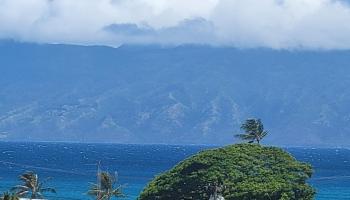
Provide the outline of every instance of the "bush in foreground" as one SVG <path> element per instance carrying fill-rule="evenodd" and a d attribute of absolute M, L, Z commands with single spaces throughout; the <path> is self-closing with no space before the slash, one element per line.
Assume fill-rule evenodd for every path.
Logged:
<path fill-rule="evenodd" d="M 177 200 L 184 199 L 202 200 L 209 199 L 211 191 L 207 189 L 209 184 L 218 184 L 223 185 L 223 189 L 222 194 L 226 200 L 285 200 L 289 199 L 302 200 L 309 200 L 313 199 L 315 192 L 313 188 L 306 183 L 306 180 L 312 176 L 312 169 L 310 165 L 298 161 L 282 149 L 274 147 L 263 147 L 258 145 L 248 144 L 239 144 L 217 149 L 203 151 L 192 157 L 183 161 L 169 171 L 157 177 L 152 181 L 149 184 L 139 196 L 138 200 Z"/>

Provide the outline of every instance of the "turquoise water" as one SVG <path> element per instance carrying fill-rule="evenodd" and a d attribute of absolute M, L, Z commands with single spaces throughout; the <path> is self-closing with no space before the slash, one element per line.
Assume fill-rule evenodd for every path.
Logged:
<path fill-rule="evenodd" d="M 130 200 L 135 199 L 144 186 L 156 175 L 170 168 L 183 159 L 203 149 L 213 148 L 209 146 L 179 146 L 157 145 L 131 145 L 109 144 L 75 144 L 53 143 L 0 143 L 0 192 L 5 191 L 18 183 L 17 176 L 27 170 L 34 170 L 42 177 L 52 177 L 52 179 L 48 184 L 55 187 L 58 193 L 54 195 L 48 195 L 50 200 L 85 200 L 90 198 L 85 194 L 91 182 L 96 182 L 96 165 L 100 160 L 103 170 L 118 171 L 120 183 L 126 184 L 125 192 Z M 315 169 L 315 173 L 310 182 L 317 190 L 317 200 L 330 199 L 335 200 L 346 199 L 350 199 L 350 150 L 344 149 L 318 149 L 296 148 L 286 149 L 299 159 L 311 163 Z"/>

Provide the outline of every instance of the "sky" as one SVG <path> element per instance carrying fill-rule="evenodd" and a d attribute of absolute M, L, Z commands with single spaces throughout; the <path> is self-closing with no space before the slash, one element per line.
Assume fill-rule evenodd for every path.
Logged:
<path fill-rule="evenodd" d="M 12 39 L 25 42 L 52 43 L 119 46 L 123 44 L 151 44 L 172 45 L 193 44 L 247 48 L 264 47 L 276 49 L 324 49 L 329 50 L 350 48 L 350 4 L 343 0 L 0 0 L 0 39 Z"/>

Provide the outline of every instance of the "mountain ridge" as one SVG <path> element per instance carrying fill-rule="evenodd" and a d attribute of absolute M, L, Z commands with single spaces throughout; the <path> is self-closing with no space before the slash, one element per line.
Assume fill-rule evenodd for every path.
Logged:
<path fill-rule="evenodd" d="M 2 76 L 0 80 L 0 139 L 34 141 L 44 140 L 51 141 L 112 142 L 122 143 L 223 144 L 235 142 L 233 135 L 238 132 L 240 123 L 248 117 L 261 117 L 270 133 L 266 141 L 271 144 L 292 145 L 344 145 L 348 143 L 347 134 L 350 130 L 350 115 L 347 109 L 350 103 L 350 93 L 347 88 L 350 82 L 350 71 L 348 67 L 350 51 L 295 51 L 260 49 L 242 49 L 196 46 L 163 47 L 159 46 L 123 46 L 116 48 L 98 46 L 56 45 L 21 43 L 3 40 L 0 44 L 0 68 Z"/>

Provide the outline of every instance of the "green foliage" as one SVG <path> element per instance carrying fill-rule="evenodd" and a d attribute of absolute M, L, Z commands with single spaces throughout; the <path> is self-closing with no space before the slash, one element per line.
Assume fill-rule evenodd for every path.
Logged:
<path fill-rule="evenodd" d="M 123 186 L 121 185 L 116 185 L 117 183 L 117 175 L 113 175 L 108 172 L 102 172 L 98 173 L 98 178 L 99 182 L 96 184 L 92 184 L 91 188 L 89 189 L 88 194 L 89 195 L 93 197 L 97 200 L 109 200 L 114 197 L 116 198 L 125 197 L 125 196 L 122 191 Z"/>
<path fill-rule="evenodd" d="M 7 192 L 2 195 L 4 196 L 0 198 L 2 200 L 19 200 L 19 199 L 16 194 L 11 194 L 8 192 Z"/>
<path fill-rule="evenodd" d="M 310 165 L 299 162 L 289 154 L 280 148 L 272 147 L 263 147 L 259 145 L 251 144 L 239 144 L 217 149 L 203 151 L 192 157 L 183 161 L 169 171 L 157 177 L 152 181 L 149 184 L 139 196 L 138 200 L 168 200 L 183 199 L 202 200 L 209 199 L 210 195 L 207 189 L 208 184 L 217 183 L 224 186 L 222 194 L 226 200 L 274 200 L 281 199 L 285 200 L 289 199 L 298 200 L 312 200 L 315 193 L 314 189 L 306 183 L 306 180 L 312 176 L 312 169 Z"/>
<path fill-rule="evenodd" d="M 249 142 L 249 143 L 253 143 L 255 140 L 259 145 L 260 143 L 260 142 L 268 133 L 268 132 L 264 130 L 264 128 L 263 124 L 260 119 L 248 119 L 241 125 L 241 129 L 245 131 L 245 133 L 241 134 L 237 134 L 236 137 L 242 140 L 245 140 Z"/>
<path fill-rule="evenodd" d="M 23 183 L 12 188 L 12 192 L 14 190 L 19 197 L 29 197 L 32 199 L 39 199 L 44 198 L 43 193 L 47 192 L 56 193 L 56 190 L 52 188 L 48 187 L 44 187 L 46 180 L 42 182 L 40 181 L 38 176 L 35 172 L 31 172 L 29 171 L 19 176 L 19 180 Z"/>

